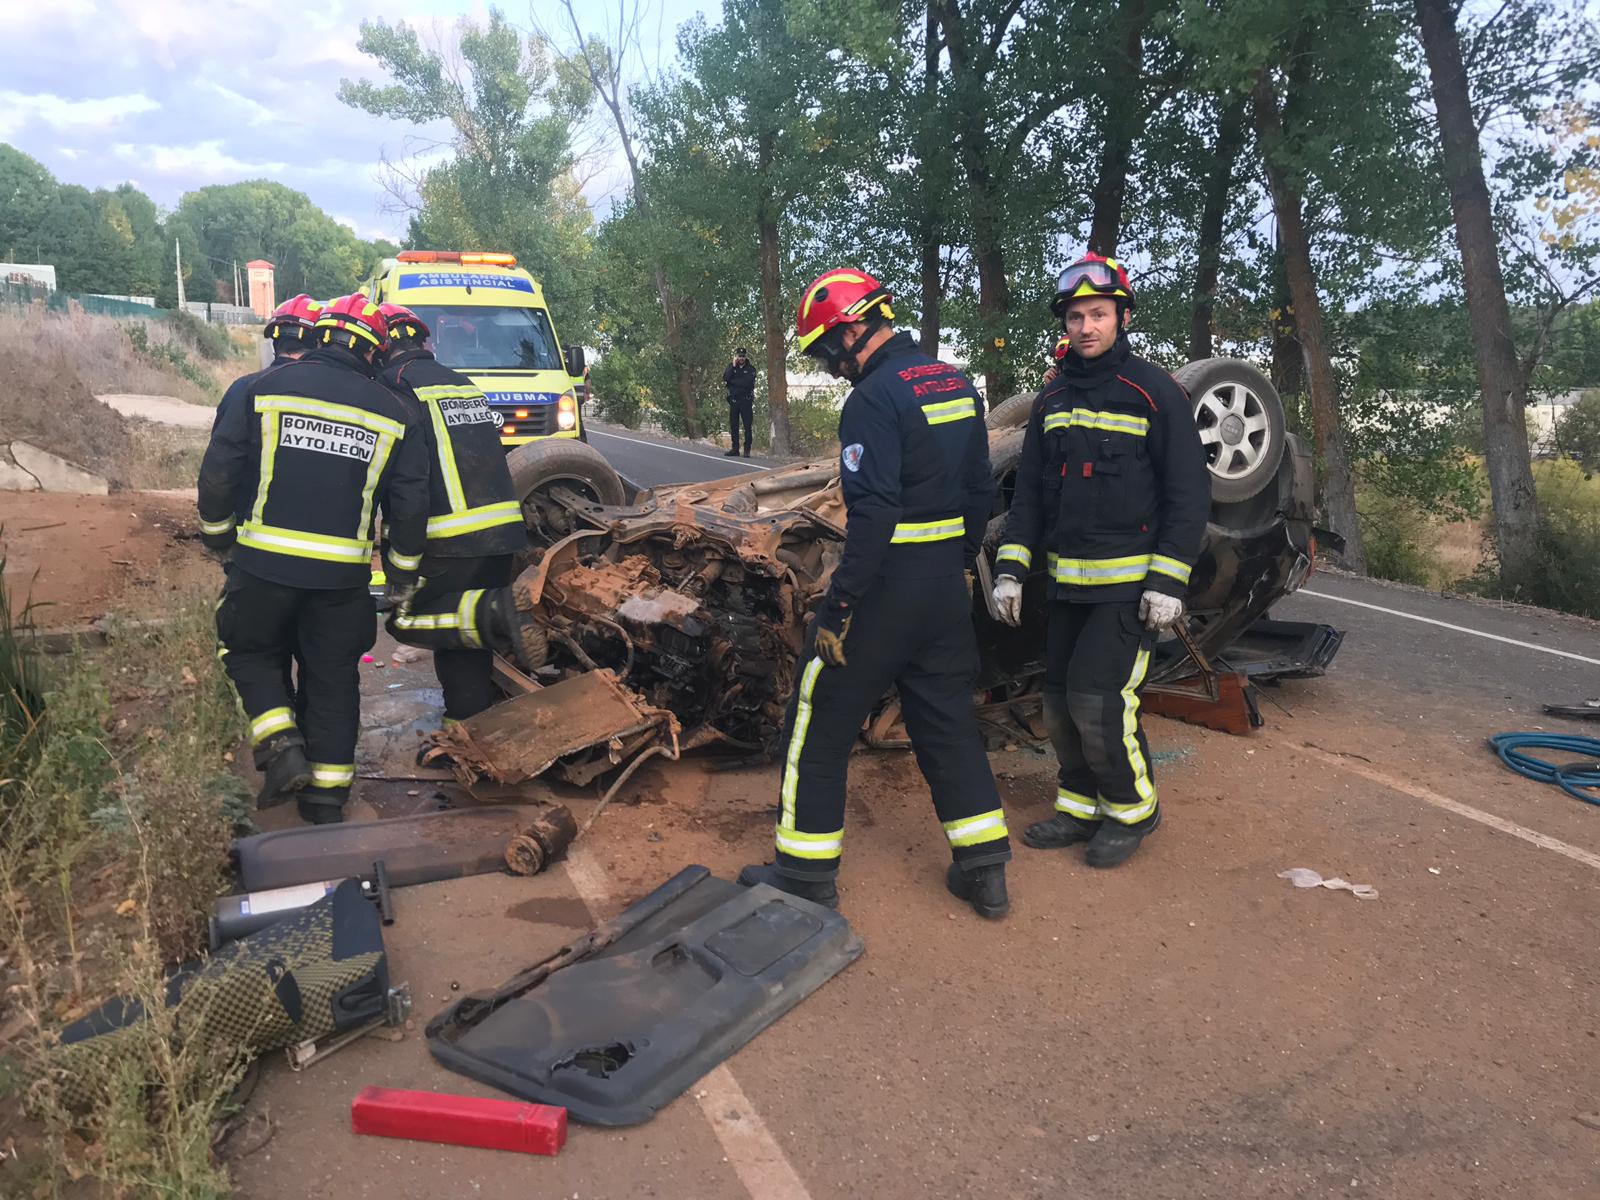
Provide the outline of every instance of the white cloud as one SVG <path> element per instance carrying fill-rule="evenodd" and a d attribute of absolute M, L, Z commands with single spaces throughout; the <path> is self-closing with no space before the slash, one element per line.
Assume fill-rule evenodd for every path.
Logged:
<path fill-rule="evenodd" d="M 117 143 L 113 148 L 114 154 L 121 159 L 138 163 L 160 174 L 176 174 L 192 178 L 195 186 L 217 181 L 218 176 L 237 177 L 271 175 L 284 171 L 287 165 L 283 162 L 251 162 L 239 159 L 223 150 L 221 140 L 209 140 L 193 144 L 182 145 Z"/>
<path fill-rule="evenodd" d="M 141 92 L 109 97 L 70 100 L 48 93 L 29 94 L 10 89 L 0 90 L 0 138 L 8 137 L 25 127 L 36 122 L 56 131 L 90 131 L 107 129 L 130 117 L 160 109 L 158 102 Z"/>
<path fill-rule="evenodd" d="M 226 86 L 210 80 L 201 80 L 198 87 L 220 98 L 245 115 L 250 124 L 259 124 L 271 119 L 273 113 L 269 107 L 255 99 Z"/>

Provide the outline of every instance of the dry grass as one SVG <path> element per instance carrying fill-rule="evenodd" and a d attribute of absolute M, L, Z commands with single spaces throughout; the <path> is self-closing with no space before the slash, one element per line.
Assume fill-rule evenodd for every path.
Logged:
<path fill-rule="evenodd" d="M 193 954 L 203 943 L 204 914 L 223 883 L 227 844 L 244 810 L 243 789 L 224 761 L 238 742 L 242 721 L 215 656 L 210 595 L 198 593 L 178 607 L 176 621 L 156 634 L 113 633 L 111 651 L 99 659 L 80 652 L 56 663 L 44 685 L 27 681 L 41 666 L 0 626 L 0 681 L 15 699 L 0 747 L 7 768 L 0 796 L 0 1039 L 13 1039 L 2 1049 L 22 1070 L 0 1071 L 0 1117 L 16 1116 L 24 1078 L 31 1121 L 20 1122 L 23 1162 L 6 1164 L 7 1186 L 26 1178 L 27 1194 L 56 1195 L 69 1183 L 96 1181 L 113 1195 L 202 1197 L 226 1195 L 226 1175 L 211 1154 L 212 1134 L 241 1064 L 199 1060 L 176 1034 L 175 1018 L 161 1003 L 164 965 Z M 52 1030 L 113 996 L 134 997 L 150 1016 L 103 1078 L 93 1079 L 88 1107 L 68 1101 L 85 1093 L 48 1069 Z"/>
<path fill-rule="evenodd" d="M 159 321 L 126 321 L 95 315 L 0 308 L 0 359 L 8 365 L 0 380 L 0 442 L 19 438 L 78 463 L 124 488 L 192 487 L 206 438 L 194 431 L 168 430 L 127 420 L 95 399 L 95 394 L 116 392 L 170 396 L 192 403 L 215 405 L 230 380 L 256 366 L 257 343 L 248 330 L 229 335 L 208 331 L 212 351 L 221 346 L 227 357 L 210 361 L 203 356 L 185 325 Z"/>

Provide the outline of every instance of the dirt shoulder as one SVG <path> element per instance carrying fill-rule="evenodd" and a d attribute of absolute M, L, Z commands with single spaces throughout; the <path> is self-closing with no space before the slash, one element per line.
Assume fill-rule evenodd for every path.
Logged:
<path fill-rule="evenodd" d="M 128 492 L 102 496 L 0 492 L 0 550 L 5 556 L 5 573 L 14 610 L 31 600 L 36 624 L 43 628 L 64 628 L 92 622 L 113 611 L 131 618 L 157 617 L 169 609 L 172 599 L 213 578 L 220 581 L 220 570 L 197 551 L 193 495 L 167 492 Z"/>

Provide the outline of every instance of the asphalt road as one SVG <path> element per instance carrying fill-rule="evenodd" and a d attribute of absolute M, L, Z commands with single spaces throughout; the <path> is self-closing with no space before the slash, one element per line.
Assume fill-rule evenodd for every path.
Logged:
<path fill-rule="evenodd" d="M 763 458 L 730 458 L 703 443 L 678 442 L 649 437 L 626 430 L 591 423 L 588 429 L 590 444 L 600 451 L 620 474 L 642 487 L 704 481 L 765 469 L 778 464 Z"/>
<path fill-rule="evenodd" d="M 942 889 L 947 850 L 910 754 L 862 751 L 851 759 L 841 908 L 868 948 L 860 959 L 641 1127 L 579 1127 L 554 1161 L 349 1135 L 349 1099 L 363 1083 L 496 1096 L 430 1060 L 414 1032 L 397 1044 L 367 1039 L 304 1073 L 271 1067 L 251 1105 L 277 1121 L 272 1143 L 234 1166 L 241 1196 L 333 1195 L 387 1200 L 544 1195 L 625 1200 L 813 1200 L 869 1194 L 877 1199 L 1276 1200 L 1280 1197 L 1563 1200 L 1600 1196 L 1600 953 L 1600 811 L 1503 770 L 1482 744 L 1496 730 L 1585 727 L 1540 716 L 1539 704 L 1600 694 L 1600 626 L 1319 573 L 1281 615 L 1335 623 L 1348 637 L 1328 676 L 1269 690 L 1265 728 L 1243 739 L 1154 718 L 1147 723 L 1166 819 L 1160 832 L 1117 872 L 1088 871 L 1077 853 L 1016 849 L 1007 921 L 981 922 Z M 680 764 L 648 763 L 558 867 L 530 879 L 487 875 L 399 891 L 388 941 L 393 977 L 410 981 L 421 1022 L 465 992 L 500 982 L 694 862 L 726 878 L 769 855 L 778 768 L 712 769 L 711 756 L 690 754 Z M 429 664 L 392 662 L 386 640 L 365 679 L 362 804 L 426 804 L 434 791 L 410 765 L 414 731 L 439 719 Z M 733 466 L 716 455 L 621 434 L 594 442 L 645 482 L 719 477 Z M 1020 746 L 991 755 L 1012 831 L 1048 813 L 1055 780 L 1051 757 Z M 1290 885 L 1279 874 L 1295 866 L 1377 887 L 1377 899 Z M 562 791 L 581 824 L 595 808 L 592 788 Z M 285 805 L 261 815 L 265 825 L 293 819 Z"/>

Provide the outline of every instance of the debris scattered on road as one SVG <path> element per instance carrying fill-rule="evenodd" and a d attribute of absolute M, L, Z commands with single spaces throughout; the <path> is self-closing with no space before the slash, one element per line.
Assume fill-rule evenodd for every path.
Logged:
<path fill-rule="evenodd" d="M 504 870 L 506 843 L 538 819 L 554 815 L 539 805 L 482 805 L 375 820 L 291 828 L 244 837 L 234 844 L 242 888 L 253 892 L 340 877 L 358 876 L 368 872 L 376 860 L 385 860 L 390 883 L 397 887 Z"/>
<path fill-rule="evenodd" d="M 366 1086 L 351 1102 L 351 1120 L 354 1133 L 555 1156 L 564 1144 L 567 1136 L 567 1112 L 560 1107 L 478 1097 Z"/>
<path fill-rule="evenodd" d="M 863 945 L 840 914 L 763 885 L 747 888 L 713 877 L 704 866 L 688 867 L 628 909 L 497 987 L 464 996 L 430 1021 L 425 1031 L 431 1053 L 443 1066 L 526 1099 L 564 1105 L 576 1121 L 604 1125 L 633 1125 L 644 1121 L 856 959 Z"/>
<path fill-rule="evenodd" d="M 1574 1114 L 1573 1120 L 1588 1129 L 1600 1131 L 1600 1111 Z"/>
<path fill-rule="evenodd" d="M 1323 887 L 1328 889 L 1348 891 L 1358 899 L 1365 900 L 1378 898 L 1379 894 L 1376 888 L 1368 884 L 1355 884 L 1338 877 L 1324 879 L 1317 871 L 1301 867 L 1295 867 L 1279 872 L 1277 877 L 1288 880 L 1297 888 Z"/>
<path fill-rule="evenodd" d="M 559 806 L 541 814 L 506 844 L 504 854 L 505 864 L 513 875 L 530 876 L 539 873 L 550 862 L 559 857 L 577 836 L 577 826 L 572 814 L 565 806 Z"/>
<path fill-rule="evenodd" d="M 364 653 L 361 657 L 362 664 L 370 664 L 375 661 L 374 656 L 369 653 Z"/>
<path fill-rule="evenodd" d="M 1436 867 L 1429 867 L 1428 869 L 1429 873 L 1437 876 L 1442 874 L 1441 869 Z"/>
<path fill-rule="evenodd" d="M 336 1037 L 386 1015 L 388 968 L 379 914 L 352 880 L 316 903 L 287 915 L 281 922 L 225 947 L 202 963 L 194 963 L 174 973 L 166 995 L 184 1044 L 175 1049 L 215 1063 L 245 1062 L 271 1050 Z M 148 1017 L 142 1004 L 127 998 L 114 998 L 60 1032 L 60 1042 L 31 1069 L 58 1071 L 67 1084 L 61 1098 L 73 1110 L 87 1109 L 113 1073 L 112 1066 L 148 1033 L 138 1028 Z M 340 1003 L 302 1003 L 303 996 L 340 996 Z"/>
<path fill-rule="evenodd" d="M 406 664 L 423 660 L 431 655 L 432 651 L 424 648 L 407 646 L 398 646 L 391 656 L 391 661 L 396 664 Z"/>

